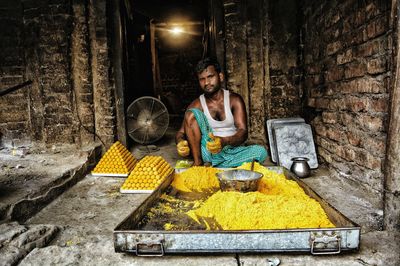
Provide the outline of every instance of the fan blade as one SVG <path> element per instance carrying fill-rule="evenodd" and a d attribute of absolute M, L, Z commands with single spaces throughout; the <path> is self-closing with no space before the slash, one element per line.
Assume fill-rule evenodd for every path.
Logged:
<path fill-rule="evenodd" d="M 145 125 L 141 125 L 127 132 L 130 134 L 133 133 L 138 130 L 145 127 Z"/>
<path fill-rule="evenodd" d="M 155 120 L 160 116 L 168 112 L 165 110 L 161 110 L 159 111 L 158 112 L 154 114 L 152 113 L 151 119 L 154 120 Z"/>
<path fill-rule="evenodd" d="M 151 116 L 152 116 L 154 108 L 155 100 L 153 99 L 151 99 L 151 103 L 150 112 Z"/>
<path fill-rule="evenodd" d="M 132 119 L 137 120 L 137 116 L 136 116 L 132 114 L 128 114 L 127 117 Z"/>
<path fill-rule="evenodd" d="M 145 143 L 147 142 L 148 136 L 148 128 L 147 126 L 146 131 L 143 137 L 142 142 Z"/>
<path fill-rule="evenodd" d="M 145 99 L 140 99 L 136 102 L 134 103 L 136 104 L 135 107 L 138 111 L 142 110 L 146 110 L 148 106 L 147 100 Z"/>

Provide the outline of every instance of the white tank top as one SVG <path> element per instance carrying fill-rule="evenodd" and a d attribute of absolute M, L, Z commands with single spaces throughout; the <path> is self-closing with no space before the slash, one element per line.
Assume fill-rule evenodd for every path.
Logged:
<path fill-rule="evenodd" d="M 209 124 L 213 130 L 215 136 L 225 137 L 234 135 L 237 131 L 237 129 L 234 124 L 234 120 L 233 115 L 230 108 L 230 104 L 229 91 L 224 89 L 223 88 L 224 96 L 224 100 L 225 120 L 223 121 L 218 121 L 212 118 L 212 117 L 207 106 L 204 94 L 200 95 L 199 99 L 205 115 L 209 123 Z"/>

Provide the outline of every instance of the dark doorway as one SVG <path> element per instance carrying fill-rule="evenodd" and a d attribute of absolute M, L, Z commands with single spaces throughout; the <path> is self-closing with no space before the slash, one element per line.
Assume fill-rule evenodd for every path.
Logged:
<path fill-rule="evenodd" d="M 136 99 L 143 96 L 151 96 L 159 98 L 166 106 L 171 116 L 182 116 L 186 106 L 200 94 L 196 78 L 193 71 L 195 65 L 207 52 L 207 44 L 208 36 L 206 24 L 207 20 L 207 1 L 194 0 L 190 1 L 176 0 L 171 1 L 153 0 L 131 0 L 125 2 L 126 10 L 123 11 L 125 34 L 126 52 L 124 77 L 125 83 L 125 102 L 127 107 Z"/>

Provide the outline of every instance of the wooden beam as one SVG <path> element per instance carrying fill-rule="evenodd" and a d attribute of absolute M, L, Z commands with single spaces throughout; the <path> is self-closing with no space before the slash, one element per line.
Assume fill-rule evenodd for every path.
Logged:
<path fill-rule="evenodd" d="M 400 21 L 399 17 L 400 13 L 400 8 L 398 0 L 393 0 L 392 3 L 391 21 L 393 29 L 391 39 L 393 55 L 392 56 L 392 68 L 393 78 L 390 93 L 390 98 L 391 100 L 389 114 L 389 122 L 387 142 L 386 157 L 385 177 L 384 184 L 384 226 L 386 230 L 400 230 L 400 148 L 400 75 L 400 46 L 398 33 L 400 33 Z"/>
<path fill-rule="evenodd" d="M 156 26 L 152 20 L 150 22 L 150 36 L 151 54 L 152 66 L 153 84 L 153 88 L 154 96 L 158 98 L 161 96 L 162 92 L 161 74 L 160 73 L 158 58 L 158 54 L 156 45 L 155 40 L 155 36 Z"/>
<path fill-rule="evenodd" d="M 115 91 L 114 93 L 116 109 L 116 114 L 117 136 L 119 141 L 125 146 L 127 146 L 127 133 L 125 119 L 124 89 L 124 80 L 122 67 L 123 61 L 123 41 L 122 26 L 120 10 L 120 0 L 111 0 L 112 18 L 111 17 L 112 25 L 112 30 L 113 34 L 112 39 L 112 62 L 114 69 L 113 76 L 114 74 Z"/>

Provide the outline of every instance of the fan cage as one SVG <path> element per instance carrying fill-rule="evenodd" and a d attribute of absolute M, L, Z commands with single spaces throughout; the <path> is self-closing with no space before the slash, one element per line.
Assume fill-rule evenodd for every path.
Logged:
<path fill-rule="evenodd" d="M 153 143 L 157 141 L 163 137 L 168 127 L 169 123 L 169 116 L 168 111 L 166 107 L 161 101 L 156 98 L 148 96 L 146 96 L 137 99 L 130 104 L 127 110 L 127 125 L 128 135 L 136 142 L 142 144 L 149 144 Z"/>

